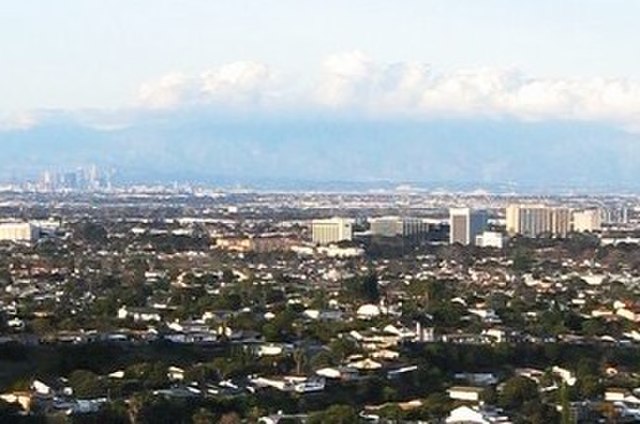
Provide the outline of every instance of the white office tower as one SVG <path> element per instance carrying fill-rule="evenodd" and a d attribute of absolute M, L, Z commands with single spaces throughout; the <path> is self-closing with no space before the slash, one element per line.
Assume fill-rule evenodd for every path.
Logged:
<path fill-rule="evenodd" d="M 29 223 L 19 222 L 6 222 L 4 223 L 0 223 L 0 241 L 25 242 L 29 242 L 37 240 L 39 236 L 39 231 L 37 227 Z"/>
<path fill-rule="evenodd" d="M 524 205 L 509 205 L 506 209 L 506 224 L 507 232 L 511 235 L 519 234 L 528 237 L 536 237 L 540 235 L 547 234 L 553 236 L 565 237 L 571 229 L 571 213 L 570 209 L 561 207 L 552 207 L 536 204 L 526 204 Z"/>
<path fill-rule="evenodd" d="M 473 210 L 469 208 L 452 208 L 450 211 L 450 244 L 459 243 L 465 245 L 475 244 L 477 236 L 483 232 L 486 229 L 488 221 L 486 211 Z"/>
<path fill-rule="evenodd" d="M 578 232 L 591 232 L 600 231 L 602 222 L 601 215 L 601 211 L 598 209 L 587 209 L 589 210 L 575 211 L 573 214 L 573 231 Z"/>
<path fill-rule="evenodd" d="M 346 240 L 352 240 L 354 219 L 336 217 L 329 219 L 318 219 L 312 221 L 312 240 L 314 243 L 324 245 Z"/>

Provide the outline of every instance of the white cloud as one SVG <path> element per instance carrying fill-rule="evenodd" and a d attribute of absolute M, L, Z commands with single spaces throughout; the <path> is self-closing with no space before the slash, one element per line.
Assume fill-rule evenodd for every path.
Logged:
<path fill-rule="evenodd" d="M 193 82 L 190 78 L 183 74 L 179 73 L 173 73 L 164 76 L 156 80 L 145 83 L 140 87 L 138 95 L 139 102 L 144 106 L 155 109 L 169 108 L 181 105 L 189 100 L 190 93 Z"/>
<path fill-rule="evenodd" d="M 274 78 L 268 66 L 259 62 L 247 61 L 226 64 L 203 72 L 197 76 L 192 76 L 176 73 L 166 75 L 154 81 L 143 84 L 139 91 L 138 99 L 141 105 L 155 109 L 161 109 L 172 108 L 184 105 L 213 104 L 226 105 L 256 105 L 267 103 L 273 98 L 277 98 L 278 93 Z"/>
<path fill-rule="evenodd" d="M 257 62 L 235 62 L 215 69 L 204 72 L 200 77 L 201 91 L 205 101 L 228 102 L 237 102 L 241 103 L 252 102 L 260 102 L 263 96 L 268 96 L 272 79 L 269 68 L 264 64 Z"/>
<path fill-rule="evenodd" d="M 276 76 L 267 65 L 257 62 L 236 62 L 208 70 L 197 76 L 171 74 L 141 87 L 139 99 L 144 106 L 155 108 L 170 108 L 185 105 L 206 105 L 210 104 L 246 108 L 318 108 L 347 113 L 352 112 L 366 113 L 378 117 L 395 116 L 426 117 L 449 116 L 494 117 L 504 116 L 527 120 L 570 119 L 612 122 L 630 128 L 640 127 L 640 82 L 619 78 L 537 78 L 526 75 L 517 69 L 476 68 L 447 72 L 435 72 L 428 64 L 416 62 L 403 62 L 390 64 L 378 63 L 362 52 L 353 51 L 330 56 L 324 60 L 318 77 L 308 87 L 300 87 L 294 82 Z"/>

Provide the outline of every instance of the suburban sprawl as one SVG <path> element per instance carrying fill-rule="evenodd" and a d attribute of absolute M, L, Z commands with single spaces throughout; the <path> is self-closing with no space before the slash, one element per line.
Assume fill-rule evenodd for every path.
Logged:
<path fill-rule="evenodd" d="M 38 187 L 0 190 L 0 422 L 107 423 L 571 423 L 640 422 L 640 197 L 625 195 L 575 195 L 557 196 L 419 191 L 410 187 L 362 192 L 266 192 L 154 187 L 110 188 L 98 184 L 81 189 Z"/>

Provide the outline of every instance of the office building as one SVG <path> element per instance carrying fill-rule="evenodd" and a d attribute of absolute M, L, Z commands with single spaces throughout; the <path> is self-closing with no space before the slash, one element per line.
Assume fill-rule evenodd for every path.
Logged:
<path fill-rule="evenodd" d="M 551 207 L 544 205 L 524 204 L 526 205 L 509 205 L 506 209 L 506 224 L 507 232 L 511 235 L 517 234 L 528 237 L 536 237 L 542 235 L 548 235 L 560 237 L 565 237 L 571 229 L 571 213 L 570 209 L 561 207 Z"/>
<path fill-rule="evenodd" d="M 476 245 L 480 247 L 485 247 L 501 249 L 503 248 L 506 242 L 506 237 L 502 233 L 493 231 L 485 231 L 477 236 L 476 237 Z"/>
<path fill-rule="evenodd" d="M 599 231 L 601 228 L 602 219 L 601 218 L 601 211 L 597 209 L 590 209 L 586 210 L 578 211 L 573 212 L 573 231 L 578 232 L 592 232 Z"/>
<path fill-rule="evenodd" d="M 451 244 L 458 243 L 465 245 L 475 244 L 477 236 L 483 232 L 487 226 L 487 215 L 485 211 L 475 211 L 469 208 L 452 208 L 450 211 L 450 236 L 449 240 Z"/>
<path fill-rule="evenodd" d="M 429 224 L 422 219 L 413 217 L 386 216 L 388 217 L 369 218 L 370 230 L 372 236 L 385 237 L 395 237 L 418 238 L 420 237 L 429 231 Z"/>
<path fill-rule="evenodd" d="M 39 231 L 37 227 L 29 223 L 19 222 L 6 222 L 4 223 L 0 223 L 0 241 L 25 242 L 29 242 L 37 240 L 39 236 Z"/>
<path fill-rule="evenodd" d="M 629 212 L 628 208 L 624 207 L 606 207 L 601 210 L 602 223 L 609 224 L 627 224 L 629 221 Z"/>
<path fill-rule="evenodd" d="M 324 245 L 341 241 L 352 240 L 354 219 L 346 218 L 337 218 L 312 220 L 312 240 L 314 243 Z"/>

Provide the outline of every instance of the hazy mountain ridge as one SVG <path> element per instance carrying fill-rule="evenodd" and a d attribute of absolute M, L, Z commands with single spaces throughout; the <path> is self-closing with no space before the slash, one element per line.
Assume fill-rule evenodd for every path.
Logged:
<path fill-rule="evenodd" d="M 3 155 L 0 160 L 4 176 L 47 167 L 70 167 L 91 163 L 142 176 L 202 179 L 224 176 L 231 178 L 332 181 L 438 181 L 492 183 L 511 182 L 522 183 L 586 185 L 633 185 L 640 172 L 640 141 L 638 136 L 608 126 L 577 122 L 528 123 L 512 120 L 491 120 L 375 121 L 371 120 L 281 119 L 232 120 L 194 118 L 174 120 L 148 120 L 122 129 L 112 130 L 94 129 L 74 122 L 48 123 L 25 130 L 0 132 Z"/>

